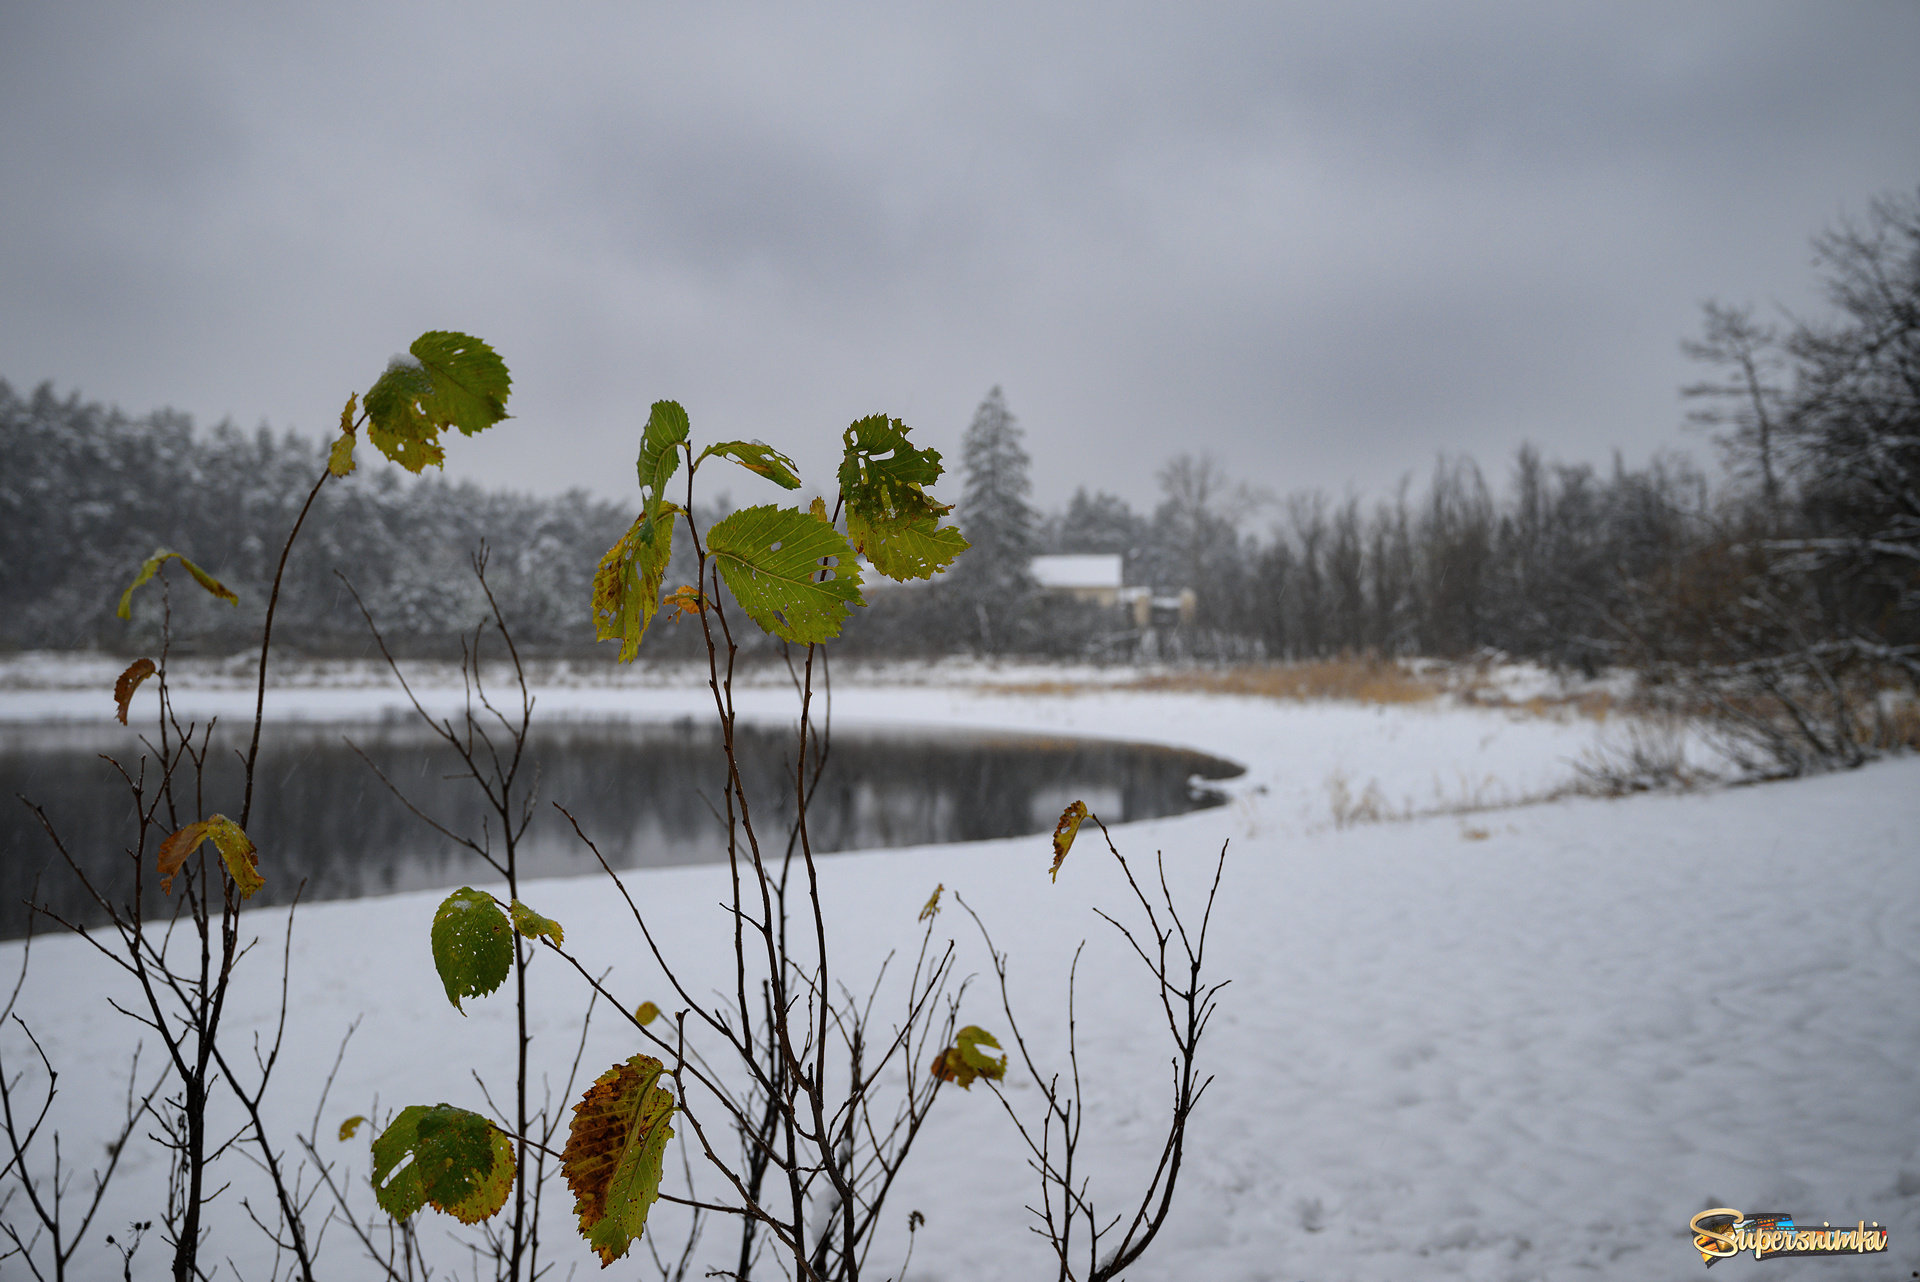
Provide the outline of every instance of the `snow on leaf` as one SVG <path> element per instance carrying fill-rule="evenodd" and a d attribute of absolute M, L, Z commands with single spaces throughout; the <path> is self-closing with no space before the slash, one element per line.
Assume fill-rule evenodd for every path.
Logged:
<path fill-rule="evenodd" d="M 977 1026 L 966 1026 L 957 1032 L 954 1044 L 938 1053 L 931 1066 L 931 1073 L 940 1080 L 953 1082 L 963 1089 L 969 1089 L 974 1079 L 982 1077 L 995 1081 L 1004 1079 L 1008 1061 L 1004 1053 L 996 1059 L 981 1050 L 982 1046 L 1000 1049 L 1000 1045 L 993 1036 Z"/>
<path fill-rule="evenodd" d="M 146 679 L 157 671 L 155 663 L 149 658 L 144 657 L 137 660 L 126 669 L 116 681 L 114 695 L 117 706 L 117 717 L 121 724 L 126 725 L 131 700 L 136 690 Z"/>
<path fill-rule="evenodd" d="M 376 1201 L 394 1218 L 404 1220 L 429 1204 L 468 1225 L 495 1215 L 504 1204 L 515 1178 L 516 1164 L 512 1141 L 479 1114 L 442 1103 L 432 1107 L 415 1105 L 405 1108 L 372 1144 Z"/>
<path fill-rule="evenodd" d="M 559 923 L 536 913 L 516 898 L 512 902 L 510 911 L 512 924 L 521 935 L 529 939 L 545 936 L 555 945 L 564 943 L 564 931 Z"/>
<path fill-rule="evenodd" d="M 944 883 L 938 885 L 918 915 L 918 921 L 929 921 L 938 915 L 940 908 L 940 901 L 944 888 Z"/>
<path fill-rule="evenodd" d="M 240 826 L 222 814 L 189 825 L 168 836 L 158 851 L 157 866 L 163 894 L 170 894 L 172 882 L 186 860 L 207 840 L 212 840 L 242 898 L 249 898 L 265 884 L 258 871 L 257 850 Z"/>
<path fill-rule="evenodd" d="M 791 491 L 802 485 L 794 462 L 765 443 L 756 441 L 731 441 L 710 445 L 703 450 L 696 464 L 712 454 L 730 458 L 752 471 Z"/>
<path fill-rule="evenodd" d="M 339 1127 L 338 1138 L 342 1142 L 352 1139 L 357 1133 L 360 1126 L 369 1120 L 363 1115 L 355 1115 L 344 1120 Z"/>
<path fill-rule="evenodd" d="M 833 527 L 797 509 L 765 505 L 739 510 L 711 527 L 707 546 L 725 583 L 745 611 L 767 632 L 794 643 L 815 643 L 837 635 L 852 605 L 860 602 L 860 576 L 847 542 Z"/>
<path fill-rule="evenodd" d="M 935 482 L 943 471 L 938 450 L 914 448 L 907 440 L 910 429 L 901 421 L 877 415 L 854 422 L 843 435 L 844 453 L 838 477 L 845 503 L 849 541 L 883 574 L 898 581 L 933 577 L 970 545 L 955 527 L 940 527 L 938 520 L 952 509 L 926 494 L 924 487 Z"/>
<path fill-rule="evenodd" d="M 1054 859 L 1050 871 L 1050 879 L 1057 882 L 1057 876 L 1081 826 L 1090 815 L 1088 809 L 1083 800 L 1076 800 L 1066 807 L 1057 823 L 1053 838 Z"/>
<path fill-rule="evenodd" d="M 659 1059 L 638 1053 L 602 1074 L 577 1103 L 560 1166 L 575 1200 L 581 1234 L 600 1256 L 604 1267 L 621 1258 L 644 1231 L 648 1212 L 658 1195 L 665 1146 L 673 1133 L 670 1123 L 676 1105 L 672 1094 L 657 1083 L 665 1068 Z"/>
<path fill-rule="evenodd" d="M 165 548 L 158 548 L 141 566 L 134 580 L 123 593 L 117 609 L 118 618 L 130 619 L 131 601 L 134 591 L 152 579 L 168 559 L 178 560 L 200 586 L 215 597 L 237 606 L 237 596 L 216 579 L 184 555 Z"/>
<path fill-rule="evenodd" d="M 431 928 L 431 944 L 435 965 L 451 1003 L 464 1014 L 461 998 L 487 995 L 498 989 L 508 975 L 513 961 L 512 926 L 490 894 L 466 886 L 449 895 L 436 911 Z"/>
<path fill-rule="evenodd" d="M 444 452 L 438 434 L 451 426 L 470 436 L 507 417 L 505 406 L 512 382 L 504 362 L 485 341 L 452 331 L 429 331 L 410 345 L 411 360 L 395 359 L 367 393 L 364 401 L 370 440 L 393 461 L 415 473 L 443 462 Z"/>

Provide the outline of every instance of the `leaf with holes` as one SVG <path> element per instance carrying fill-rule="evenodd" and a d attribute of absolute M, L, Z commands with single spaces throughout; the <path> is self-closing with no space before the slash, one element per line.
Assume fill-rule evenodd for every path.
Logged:
<path fill-rule="evenodd" d="M 545 936 L 555 945 L 564 944 L 564 931 L 560 924 L 533 911 L 516 898 L 511 905 L 510 911 L 512 926 L 523 936 L 531 940 Z"/>
<path fill-rule="evenodd" d="M 837 635 L 852 605 L 860 602 L 860 576 L 848 543 L 832 525 L 798 509 L 767 505 L 742 509 L 711 527 L 707 546 L 726 585 L 745 611 L 766 631 L 790 642 L 815 643 Z"/>
<path fill-rule="evenodd" d="M 338 1136 L 339 1141 L 344 1142 L 353 1138 L 357 1133 L 360 1126 L 369 1120 L 363 1115 L 354 1115 L 344 1120 L 339 1127 Z"/>
<path fill-rule="evenodd" d="M 665 497 L 666 486 L 677 470 L 682 446 L 688 438 L 690 430 L 688 414 L 676 401 L 660 401 L 653 404 L 642 438 L 637 464 L 638 481 L 646 506 L 646 515 L 657 519 L 659 505 Z"/>
<path fill-rule="evenodd" d="M 356 441 L 354 419 L 357 403 L 357 395 L 350 395 L 341 416 L 340 427 L 341 435 L 334 440 L 329 455 L 328 471 L 333 477 L 342 478 L 352 473 L 355 467 L 353 452 Z"/>
<path fill-rule="evenodd" d="M 435 965 L 451 1003 L 464 1014 L 461 998 L 487 995 L 498 989 L 509 973 L 513 959 L 512 929 L 507 916 L 489 894 L 465 886 L 449 895 L 436 911 L 431 928 L 431 944 Z"/>
<path fill-rule="evenodd" d="M 184 555 L 165 548 L 159 548 L 142 564 L 133 581 L 123 593 L 116 614 L 123 620 L 130 618 L 132 598 L 134 591 L 152 579 L 167 560 L 177 560 L 203 589 L 217 598 L 237 606 L 238 597 L 211 575 Z"/>
<path fill-rule="evenodd" d="M 710 456 L 726 457 L 788 490 L 798 489 L 801 484 L 794 461 L 765 443 L 756 440 L 717 443 L 704 448 L 696 462 L 696 466 Z"/>
<path fill-rule="evenodd" d="M 941 1080 L 954 1082 L 963 1089 L 969 1089 L 974 1079 L 982 1077 L 995 1081 L 1003 1080 L 1009 1060 L 1004 1054 L 996 1059 L 981 1051 L 982 1046 L 1000 1049 L 999 1043 L 993 1036 L 977 1026 L 966 1026 L 957 1032 L 954 1045 L 941 1051 L 931 1065 L 932 1074 Z"/>
<path fill-rule="evenodd" d="M 367 393 L 364 401 L 370 441 L 393 461 L 415 473 L 444 461 L 444 452 L 438 434 L 451 426 L 470 436 L 507 417 L 505 406 L 512 380 L 503 361 L 488 344 L 472 336 L 450 331 L 429 331 L 411 345 L 408 358 L 396 358 Z"/>
<path fill-rule="evenodd" d="M 667 504 L 656 518 L 643 514 L 615 546 L 603 556 L 595 573 L 591 607 L 598 640 L 620 640 L 619 662 L 631 662 L 660 604 L 660 590 L 671 555 L 673 506 Z"/>
<path fill-rule="evenodd" d="M 1081 826 L 1089 816 L 1089 811 L 1083 800 L 1074 800 L 1063 812 L 1057 824 L 1053 837 L 1054 858 L 1050 871 L 1050 879 L 1057 882 L 1057 876 Z"/>
<path fill-rule="evenodd" d="M 469 1225 L 489 1218 L 502 1208 L 515 1179 L 516 1163 L 512 1141 L 479 1114 L 442 1103 L 432 1107 L 417 1105 L 406 1107 L 372 1144 L 373 1180 L 377 1203 L 396 1219 L 405 1220 L 428 1204 Z"/>
<path fill-rule="evenodd" d="M 117 717 L 121 724 L 126 725 L 131 701 L 138 687 L 158 670 L 151 658 L 144 657 L 137 660 L 122 673 L 116 682 L 114 695 L 117 707 Z"/>
<path fill-rule="evenodd" d="M 838 477 L 844 500 L 849 540 L 883 574 L 898 581 L 933 577 L 970 545 L 955 527 L 941 527 L 938 520 L 951 510 L 951 505 L 939 503 L 924 491 L 943 474 L 939 450 L 914 448 L 908 441 L 909 429 L 903 422 L 878 415 L 856 421 L 843 434 L 844 454 Z"/>
<path fill-rule="evenodd" d="M 576 1200 L 580 1231 L 607 1266 L 625 1255 L 631 1244 L 642 1236 L 650 1208 L 658 1196 L 665 1146 L 673 1133 L 670 1123 L 676 1106 L 671 1092 L 657 1084 L 665 1069 L 660 1059 L 637 1054 L 603 1073 L 577 1103 L 560 1167 Z"/>
<path fill-rule="evenodd" d="M 683 585 L 661 599 L 661 608 L 670 608 L 673 612 L 669 617 L 669 622 L 677 622 L 680 618 L 703 613 L 706 605 L 705 598 L 699 590 L 691 585 Z"/>
<path fill-rule="evenodd" d="M 263 887 L 264 881 L 258 871 L 257 849 L 240 826 L 222 814 L 215 814 L 209 818 L 184 827 L 167 838 L 158 852 L 157 869 L 162 878 L 162 894 L 170 894 L 173 880 L 186 860 L 206 841 L 212 840 L 243 899 L 249 897 Z"/>

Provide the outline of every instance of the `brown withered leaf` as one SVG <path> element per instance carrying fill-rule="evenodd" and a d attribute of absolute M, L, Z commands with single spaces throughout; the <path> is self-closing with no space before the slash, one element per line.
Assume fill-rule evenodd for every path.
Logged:
<path fill-rule="evenodd" d="M 603 1268 L 625 1255 L 633 1241 L 641 1238 L 649 1211 L 658 1194 L 665 1146 L 673 1133 L 669 1124 L 676 1105 L 671 1092 L 656 1084 L 665 1071 L 661 1060 L 639 1053 L 603 1073 L 577 1103 L 560 1167 L 574 1196 L 581 1234 L 602 1259 Z"/>
<path fill-rule="evenodd" d="M 128 713 L 132 697 L 141 683 L 156 672 L 157 668 L 153 660 L 143 657 L 129 666 L 116 681 L 114 696 L 116 701 L 118 721 L 124 725 L 128 724 Z"/>
<path fill-rule="evenodd" d="M 1083 800 L 1076 800 L 1064 810 L 1054 832 L 1053 841 L 1054 857 L 1050 872 L 1051 879 L 1057 882 L 1057 876 L 1081 826 L 1089 816 L 1089 811 Z"/>

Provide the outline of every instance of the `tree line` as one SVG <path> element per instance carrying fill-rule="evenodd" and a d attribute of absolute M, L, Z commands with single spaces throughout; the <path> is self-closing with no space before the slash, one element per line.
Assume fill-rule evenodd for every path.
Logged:
<path fill-rule="evenodd" d="M 1526 445 L 1492 477 L 1470 457 L 1441 457 L 1422 481 L 1370 499 L 1311 490 L 1279 497 L 1232 483 L 1217 460 L 1181 454 L 1158 470 L 1159 500 L 1149 511 L 1083 487 L 1051 514 L 1034 508 L 1023 431 L 998 387 L 982 403 L 961 443 L 957 519 L 973 546 L 941 583 L 880 595 L 848 625 L 843 650 L 1258 660 L 1359 653 L 1459 657 L 1490 650 L 1588 670 L 1614 663 L 1680 676 L 1719 671 L 1716 697 L 1739 709 L 1816 687 L 1844 706 L 1861 694 L 1920 678 L 1920 195 L 1878 199 L 1864 220 L 1818 236 L 1813 247 L 1829 307 L 1821 317 L 1764 319 L 1749 309 L 1711 303 L 1687 348 L 1706 376 L 1685 391 L 1725 465 L 1714 477 L 1674 453 L 1635 467 L 1556 463 Z M 322 459 L 322 447 L 293 435 L 219 427 L 203 434 L 170 410 L 134 418 L 43 387 L 23 398 L 0 382 L 0 446 L 15 463 L 0 480 L 0 646 L 127 649 L 152 643 L 158 602 L 123 624 L 112 609 L 131 567 L 159 545 L 187 551 L 241 592 L 241 611 L 198 600 L 175 602 L 175 635 L 199 650 L 235 649 L 250 633 L 273 570 L 264 531 L 285 527 Z M 507 617 L 534 651 L 583 654 L 593 648 L 586 606 L 597 561 L 621 536 L 631 514 L 580 493 L 542 499 L 367 469 L 324 494 L 288 573 L 289 632 L 320 652 L 360 652 L 365 628 L 332 567 L 354 565 L 359 593 L 398 646 L 440 648 L 485 614 L 466 562 L 484 540 Z M 1128 585 L 1194 595 L 1191 616 L 1173 628 L 1041 590 L 1030 569 L 1042 553 L 1119 553 Z M 665 657 L 697 648 L 670 628 L 653 649 Z"/>

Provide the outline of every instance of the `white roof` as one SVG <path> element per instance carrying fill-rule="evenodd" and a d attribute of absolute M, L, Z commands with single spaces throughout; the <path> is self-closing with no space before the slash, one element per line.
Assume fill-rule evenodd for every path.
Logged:
<path fill-rule="evenodd" d="M 1039 555 L 1030 561 L 1029 572 L 1036 583 L 1042 588 L 1118 588 L 1122 585 L 1123 559 L 1120 554 Z"/>

